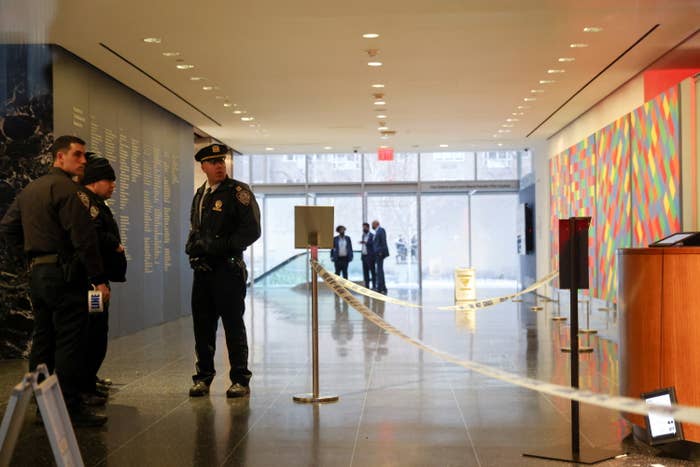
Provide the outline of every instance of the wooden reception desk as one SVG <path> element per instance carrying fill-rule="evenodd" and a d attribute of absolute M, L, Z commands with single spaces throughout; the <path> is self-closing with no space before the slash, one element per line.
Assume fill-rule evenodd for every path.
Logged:
<path fill-rule="evenodd" d="M 621 249 L 617 251 L 619 280 L 618 303 L 620 314 L 620 388 L 622 395 L 637 398 L 643 393 L 670 386 L 675 386 L 678 403 L 687 405 L 700 406 L 700 247 L 662 247 L 650 248 Z M 685 439 L 700 443 L 700 426 L 683 423 Z M 645 418 L 632 414 L 625 414 L 626 419 L 645 430 Z"/>

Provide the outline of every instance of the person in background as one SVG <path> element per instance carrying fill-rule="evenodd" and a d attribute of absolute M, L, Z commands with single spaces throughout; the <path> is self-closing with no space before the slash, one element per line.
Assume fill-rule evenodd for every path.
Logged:
<path fill-rule="evenodd" d="M 244 319 L 247 273 L 242 252 L 261 236 L 260 211 L 256 199 L 248 185 L 228 177 L 225 161 L 230 149 L 222 144 L 213 144 L 200 149 L 195 156 L 207 178 L 206 182 L 197 190 L 191 206 L 190 229 L 186 250 L 194 275 L 192 290 L 192 315 L 195 335 L 196 373 L 192 378 L 194 383 L 189 392 L 190 397 L 200 397 L 206 395 L 215 375 L 214 360 L 218 322 L 220 317 L 224 327 L 229 360 L 231 385 L 226 392 L 228 398 L 246 397 L 250 394 L 249 382 L 253 374 L 248 368 L 248 346 Z"/>
<path fill-rule="evenodd" d="M 125 250 L 122 244 L 118 225 L 115 220 L 111 209 L 107 206 L 106 201 L 111 198 L 116 185 L 116 174 L 108 160 L 93 153 L 87 153 L 87 162 L 84 175 L 81 182 L 90 198 L 92 205 L 90 212 L 93 224 L 97 231 L 98 241 L 106 275 L 110 282 L 125 282 L 127 265 Z M 106 356 L 108 344 L 109 304 L 105 303 L 103 312 L 95 313 L 90 313 L 89 319 L 87 347 L 86 379 L 84 391 L 91 395 L 106 397 L 108 393 L 105 381 L 98 378 L 98 372 Z"/>
<path fill-rule="evenodd" d="M 363 230 L 362 239 L 359 243 L 362 245 L 361 252 L 362 252 L 361 256 L 363 271 L 364 284 L 366 288 L 370 288 L 370 284 L 372 290 L 376 290 L 376 275 L 374 255 L 374 245 L 373 247 L 374 234 L 370 230 L 370 224 L 365 222 L 363 225 Z"/>
<path fill-rule="evenodd" d="M 83 403 L 80 392 L 84 377 L 85 346 L 88 321 L 87 291 L 93 287 L 101 292 L 105 304 L 109 301 L 110 293 L 100 254 L 97 234 L 90 215 L 93 205 L 81 186 L 71 178 L 83 176 L 86 164 L 85 143 L 82 139 L 67 135 L 56 138 L 51 148 L 54 163 L 47 174 L 31 182 L 20 192 L 0 222 L 0 236 L 10 245 L 22 246 L 29 260 L 30 274 L 30 294 L 34 317 L 34 330 L 28 370 L 35 371 L 39 364 L 44 364 L 57 375 L 71 421 L 76 426 L 102 426 L 108 417 L 94 412 Z"/>
<path fill-rule="evenodd" d="M 389 256 L 389 252 L 385 229 L 380 226 L 380 222 L 377 220 L 372 221 L 372 228 L 375 230 L 374 235 L 373 245 L 376 269 L 377 286 L 376 290 L 381 293 L 386 294 L 387 292 L 383 267 L 384 259 Z"/>
<path fill-rule="evenodd" d="M 334 263 L 335 267 L 335 275 L 341 275 L 346 279 L 348 278 L 348 264 L 352 261 L 353 257 L 352 245 L 350 237 L 345 235 L 345 226 L 339 225 L 336 229 L 338 235 L 334 237 L 333 243 L 333 247 L 330 253 L 331 259 Z"/>

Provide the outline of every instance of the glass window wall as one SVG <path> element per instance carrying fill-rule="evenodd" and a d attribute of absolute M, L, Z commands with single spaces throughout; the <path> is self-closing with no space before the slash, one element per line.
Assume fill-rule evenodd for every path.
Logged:
<path fill-rule="evenodd" d="M 273 155 L 252 155 L 253 171 L 253 183 L 260 184 L 304 184 L 306 181 L 306 156 L 302 154 L 275 154 Z"/>
<path fill-rule="evenodd" d="M 475 180 L 474 152 L 439 152 L 437 153 L 423 153 L 420 155 L 421 173 L 421 181 L 452 181 Z"/>
<path fill-rule="evenodd" d="M 333 183 L 357 183 L 361 182 L 362 173 L 361 168 L 361 159 L 362 155 L 358 153 L 351 153 L 347 154 L 315 154 L 309 155 L 309 184 L 316 183 L 320 184 Z"/>
<path fill-rule="evenodd" d="M 445 286 L 452 287 L 454 282 L 454 270 L 459 267 L 470 267 L 469 252 L 469 197 L 467 193 L 461 194 L 437 194 L 421 195 L 422 269 L 423 286 Z"/>
<path fill-rule="evenodd" d="M 364 155 L 364 169 L 365 173 L 364 177 L 366 182 L 413 182 L 417 181 L 418 173 L 418 154 L 412 153 L 394 153 L 394 160 L 379 160 L 377 153 L 368 153 Z"/>
<path fill-rule="evenodd" d="M 477 179 L 482 180 L 513 180 L 518 179 L 518 152 L 514 151 L 493 151 L 489 152 L 477 152 Z"/>
<path fill-rule="evenodd" d="M 477 281 L 489 281 L 492 286 L 503 286 L 510 283 L 515 287 L 519 272 L 519 260 L 517 252 L 516 235 L 516 210 L 518 206 L 518 194 L 476 194 L 471 197 L 471 213 L 472 265 L 476 270 Z"/>

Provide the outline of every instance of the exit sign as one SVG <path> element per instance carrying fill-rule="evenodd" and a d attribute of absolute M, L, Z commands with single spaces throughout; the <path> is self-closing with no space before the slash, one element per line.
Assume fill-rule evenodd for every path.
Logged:
<path fill-rule="evenodd" d="M 378 160 L 383 161 L 392 161 L 394 157 L 394 152 L 393 148 L 379 148 L 378 151 Z"/>

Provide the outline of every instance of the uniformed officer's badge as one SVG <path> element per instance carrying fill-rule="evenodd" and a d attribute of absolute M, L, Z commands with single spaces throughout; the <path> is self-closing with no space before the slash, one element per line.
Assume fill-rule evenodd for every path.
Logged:
<path fill-rule="evenodd" d="M 87 194 L 81 191 L 77 191 L 77 195 L 86 208 L 89 209 L 90 207 L 90 202 L 89 198 Z"/>
<path fill-rule="evenodd" d="M 90 209 L 90 214 L 93 219 L 97 218 L 99 214 L 100 211 L 98 210 L 100 209 L 95 206 L 91 206 Z"/>
<path fill-rule="evenodd" d="M 251 198 L 251 194 L 249 191 L 245 190 L 241 190 L 236 193 L 236 197 L 240 203 L 246 206 L 250 205 Z"/>
<path fill-rule="evenodd" d="M 213 147 L 212 145 L 212 152 L 215 153 L 215 154 L 220 152 L 220 149 L 218 145 L 214 145 Z"/>
<path fill-rule="evenodd" d="M 212 210 L 220 212 L 222 211 L 223 202 L 220 200 L 216 200 Z"/>

